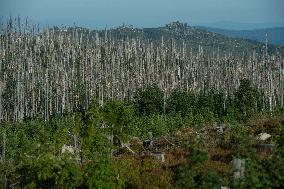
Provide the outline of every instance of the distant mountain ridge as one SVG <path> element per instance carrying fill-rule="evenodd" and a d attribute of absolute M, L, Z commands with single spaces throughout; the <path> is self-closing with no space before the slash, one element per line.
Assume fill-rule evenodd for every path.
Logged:
<path fill-rule="evenodd" d="M 223 29 L 215 28 L 200 26 L 196 26 L 195 28 L 201 29 L 220 34 L 231 37 L 247 39 L 253 40 L 264 43 L 266 39 L 266 32 L 268 36 L 268 43 L 275 45 L 277 45 L 284 46 L 284 27 L 266 28 L 262 29 L 248 30 L 227 30 Z"/>
<path fill-rule="evenodd" d="M 89 30 L 82 27 L 82 32 L 84 32 L 84 36 L 90 36 L 93 40 L 95 35 L 106 36 L 111 36 L 112 39 L 119 40 L 127 38 L 131 39 L 133 38 L 137 38 L 148 41 L 154 44 L 161 43 L 163 37 L 163 42 L 170 48 L 174 39 L 174 45 L 178 48 L 182 48 L 183 44 L 188 48 L 186 49 L 191 49 L 196 52 L 200 50 L 200 47 L 206 53 L 216 52 L 225 53 L 235 53 L 237 54 L 247 52 L 251 52 L 255 50 L 260 53 L 263 50 L 264 44 L 253 40 L 243 39 L 234 38 L 209 31 L 204 30 L 204 28 L 198 28 L 190 26 L 185 23 L 177 22 L 173 22 L 164 26 L 155 28 L 136 28 L 132 26 L 123 25 L 117 28 L 108 29 L 104 30 Z M 278 46 L 269 45 L 267 50 L 270 52 L 274 52 Z M 72 27 L 67 30 L 71 31 Z"/>
<path fill-rule="evenodd" d="M 273 28 L 284 27 L 284 22 L 265 22 L 261 23 L 245 22 L 226 21 L 218 21 L 220 22 L 206 23 L 201 23 L 193 25 L 195 26 L 202 26 L 210 28 L 216 28 L 226 30 L 254 30 L 266 28 Z"/>
<path fill-rule="evenodd" d="M 211 55 L 218 53 L 220 55 L 228 55 L 230 54 L 238 56 L 239 55 L 243 55 L 243 53 L 251 53 L 255 50 L 258 54 L 264 52 L 265 44 L 254 40 L 236 38 L 208 31 L 203 28 L 197 28 L 177 21 L 168 24 L 164 26 L 153 28 L 136 28 L 132 26 L 124 25 L 116 28 L 112 28 L 103 30 L 90 30 L 85 28 L 79 27 L 73 27 L 62 29 L 56 27 L 59 31 L 64 32 L 69 32 L 74 33 L 75 30 L 83 34 L 82 36 L 90 42 L 90 41 L 95 43 L 96 35 L 107 40 L 111 39 L 112 42 L 129 39 L 127 40 L 131 43 L 131 39 L 138 39 L 147 43 L 152 43 L 155 49 L 156 44 L 158 46 L 163 42 L 167 48 L 172 48 L 173 46 L 178 49 L 185 47 L 187 51 L 192 51 L 193 53 L 200 52 L 200 50 L 206 54 Z M 268 53 L 270 54 L 276 52 L 279 46 L 269 44 L 268 47 Z"/>

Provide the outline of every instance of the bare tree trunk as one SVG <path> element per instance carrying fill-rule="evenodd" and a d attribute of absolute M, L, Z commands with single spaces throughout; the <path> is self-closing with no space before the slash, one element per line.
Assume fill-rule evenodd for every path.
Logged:
<path fill-rule="evenodd" d="M 5 161 L 6 156 L 5 158 L 6 154 L 6 131 L 4 131 L 3 134 L 3 141 L 2 156 L 2 162 L 4 165 Z M 6 189 L 7 187 L 7 182 L 6 173 L 4 176 L 4 183 L 3 188 Z"/>

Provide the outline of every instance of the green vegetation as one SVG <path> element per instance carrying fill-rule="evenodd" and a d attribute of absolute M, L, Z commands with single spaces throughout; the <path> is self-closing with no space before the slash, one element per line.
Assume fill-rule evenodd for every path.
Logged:
<path fill-rule="evenodd" d="M 95 98 L 87 111 L 82 108 L 73 114 L 53 117 L 48 121 L 33 118 L 11 123 L 0 123 L 0 148 L 1 152 L 0 181 L 1 186 L 8 188 L 219 188 L 224 185 L 233 188 L 280 188 L 284 186 L 284 172 L 283 168 L 284 160 L 284 115 L 278 111 L 272 112 L 260 107 L 262 103 L 259 99 L 262 94 L 247 80 L 241 80 L 240 85 L 234 94 L 227 96 L 221 91 L 212 90 L 204 91 L 196 95 L 180 90 L 174 90 L 166 100 L 164 94 L 156 85 L 137 90 L 132 101 L 109 100 L 100 105 Z M 246 163 L 243 177 L 234 180 L 234 169 L 231 162 L 235 158 L 244 159 Z M 258 140 L 258 134 L 265 132 L 272 134 L 270 141 L 272 149 L 259 149 L 263 142 Z M 146 139 L 149 132 L 153 134 L 154 142 L 153 146 L 146 150 L 141 141 Z M 165 157 L 164 161 L 154 155 L 162 152 Z M 222 132 L 218 131 L 216 125 L 226 125 Z"/>

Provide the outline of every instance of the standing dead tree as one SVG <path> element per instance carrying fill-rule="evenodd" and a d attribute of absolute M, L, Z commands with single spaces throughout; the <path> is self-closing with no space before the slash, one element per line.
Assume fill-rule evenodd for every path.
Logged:
<path fill-rule="evenodd" d="M 57 28 L 46 28 L 41 32 L 33 25 L 18 23 L 16 27 L 10 19 L 6 28 L 1 23 L 0 44 L 0 121 L 18 121 L 26 117 L 42 116 L 47 120 L 53 115 L 67 112 L 71 113 L 80 108 L 88 108 L 92 97 L 96 98 L 102 106 L 106 99 L 114 98 L 131 100 L 136 89 L 148 85 L 157 84 L 164 92 L 165 101 L 173 89 L 180 88 L 195 94 L 210 88 L 224 91 L 224 97 L 236 91 L 242 78 L 246 78 L 252 81 L 268 98 L 263 100 L 264 107 L 271 111 L 279 105 L 283 106 L 284 94 L 284 62 L 282 54 L 269 55 L 266 50 L 261 55 L 254 52 L 237 56 L 232 54 L 220 55 L 218 51 L 206 54 L 201 46 L 196 54 L 185 42 L 180 46 L 173 40 L 166 43 L 162 37 L 160 44 L 156 44 L 139 37 L 133 38 L 129 37 L 121 38 L 114 37 L 111 30 L 107 31 L 103 35 L 80 28 L 61 29 Z"/>

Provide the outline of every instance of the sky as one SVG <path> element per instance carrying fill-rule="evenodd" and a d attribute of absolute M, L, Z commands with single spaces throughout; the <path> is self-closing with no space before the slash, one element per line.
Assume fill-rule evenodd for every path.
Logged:
<path fill-rule="evenodd" d="M 173 21 L 179 21 L 188 23 L 190 25 L 212 25 L 218 26 L 242 23 L 263 26 L 267 25 L 272 26 L 284 26 L 284 0 L 0 0 L 0 17 L 6 17 L 10 15 L 24 18 L 28 17 L 32 21 L 42 24 L 55 25 L 71 25 L 75 24 L 81 26 L 92 28 L 113 27 L 119 26 L 123 24 L 132 25 L 138 27 L 153 27 L 162 26 Z"/>

